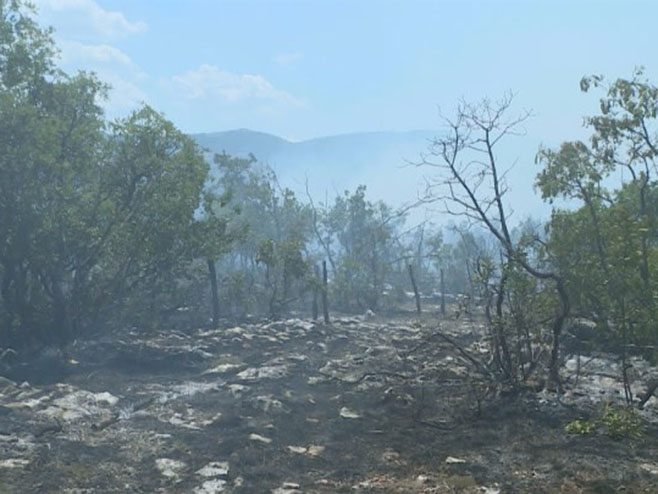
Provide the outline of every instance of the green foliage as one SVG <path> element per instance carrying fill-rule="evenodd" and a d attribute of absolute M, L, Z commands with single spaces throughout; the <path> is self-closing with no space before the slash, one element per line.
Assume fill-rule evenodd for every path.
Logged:
<path fill-rule="evenodd" d="M 0 2 L 0 222 L 3 228 L 3 241 L 0 245 L 0 340 L 14 344 L 32 339 L 43 341 L 66 341 L 94 323 L 103 312 L 137 293 L 150 292 L 163 280 L 171 279 L 199 253 L 195 232 L 195 212 L 199 207 L 208 168 L 194 142 L 147 105 L 124 119 L 108 124 L 99 105 L 108 89 L 92 75 L 81 73 L 72 77 L 58 70 L 52 61 L 56 51 L 49 31 L 40 29 L 30 17 L 31 12 L 22 1 Z"/>
<path fill-rule="evenodd" d="M 609 437 L 616 440 L 625 439 L 638 439 L 642 437 L 644 432 L 644 427 L 638 416 L 636 411 L 630 407 L 614 407 L 608 404 L 604 410 L 599 422 L 604 429 L 605 434 Z"/>
<path fill-rule="evenodd" d="M 608 404 L 606 404 L 598 418 L 586 420 L 584 419 L 575 419 L 566 424 L 564 428 L 567 433 L 579 435 L 589 435 L 598 431 L 615 440 L 629 439 L 634 440 L 640 439 L 643 435 L 644 431 L 643 425 L 635 410 L 630 407 L 619 407 Z"/>
<path fill-rule="evenodd" d="M 397 242 L 397 233 L 404 219 L 383 202 L 374 203 L 366 199 L 366 186 L 360 186 L 352 193 L 347 192 L 336 197 L 332 205 L 323 209 L 316 225 L 326 254 L 331 262 L 333 295 L 338 299 L 340 307 L 355 310 L 378 309 L 386 285 L 399 261 L 398 272 L 406 272 L 404 257 Z"/>
<path fill-rule="evenodd" d="M 276 177 L 272 171 L 257 164 L 254 157 L 236 158 L 224 154 L 215 156 L 213 173 L 216 193 L 225 198 L 224 210 L 239 213 L 223 216 L 227 219 L 226 231 L 233 232 L 236 240 L 220 261 L 220 269 L 224 274 L 223 283 L 227 298 L 226 303 L 237 316 L 253 311 L 263 312 L 271 316 L 277 316 L 289 307 L 291 303 L 304 298 L 311 279 L 311 272 L 307 246 L 311 231 L 311 218 L 310 209 L 299 201 L 291 190 L 279 188 Z"/>
<path fill-rule="evenodd" d="M 596 430 L 597 425 L 594 421 L 581 419 L 576 419 L 567 423 L 564 428 L 566 432 L 570 434 L 581 435 L 588 435 L 592 433 Z"/>
<path fill-rule="evenodd" d="M 575 311 L 584 314 L 592 314 L 603 330 L 615 332 L 618 343 L 655 344 L 658 340 L 658 329 L 655 324 L 658 308 L 656 297 L 658 269 L 658 183 L 653 175 L 658 164 L 658 123 L 655 118 L 658 105 L 658 89 L 643 78 L 642 69 L 637 69 L 631 79 L 619 79 L 609 84 L 600 76 L 584 78 L 580 85 L 584 92 L 601 88 L 606 92 L 600 101 L 601 114 L 586 119 L 586 125 L 593 131 L 588 143 L 567 141 L 557 150 L 541 150 L 537 159 L 544 165 L 536 183 L 544 198 L 551 201 L 558 197 L 581 201 L 577 210 L 554 210 L 548 229 L 549 239 L 546 245 L 551 261 L 565 278 Z M 609 190 L 605 180 L 613 172 L 620 172 L 625 179 L 619 188 Z"/>

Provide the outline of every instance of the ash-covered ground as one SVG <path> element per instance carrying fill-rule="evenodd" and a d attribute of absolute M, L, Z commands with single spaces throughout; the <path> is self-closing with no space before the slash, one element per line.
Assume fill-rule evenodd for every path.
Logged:
<path fill-rule="evenodd" d="M 118 331 L 97 339 L 72 344 L 65 353 L 47 352 L 6 369 L 7 378 L 0 378 L 0 493 L 267 493 L 280 494 L 357 492 L 398 493 L 497 493 L 658 492 L 658 399 L 651 398 L 641 413 L 644 434 L 638 439 L 613 439 L 602 433 L 568 435 L 564 425 L 575 419 L 595 416 L 606 403 L 622 401 L 617 359 L 604 355 L 565 355 L 566 394 L 560 396 L 545 390 L 502 394 L 476 378 L 471 363 L 436 333 L 441 332 L 486 361 L 487 348 L 478 343 L 485 330 L 478 320 L 443 320 L 426 316 L 420 322 L 411 316 L 386 317 L 369 316 L 335 318 L 329 326 L 304 319 L 256 322 L 212 330 L 205 328 Z M 634 362 L 637 393 L 658 370 L 638 358 Z"/>

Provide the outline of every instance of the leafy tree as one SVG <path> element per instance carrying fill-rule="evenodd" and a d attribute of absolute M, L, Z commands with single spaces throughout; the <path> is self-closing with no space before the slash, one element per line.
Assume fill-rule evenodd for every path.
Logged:
<path fill-rule="evenodd" d="M 152 291 L 160 280 L 177 278 L 175 273 L 194 257 L 193 227 L 208 167 L 194 143 L 150 107 L 143 107 L 122 120 L 107 124 L 99 104 L 107 90 L 93 75 L 82 73 L 70 77 L 56 68 L 52 58 L 56 51 L 49 30 L 40 29 L 31 18 L 32 13 L 23 1 L 0 2 L 0 210 L 3 238 L 0 249 L 1 340 L 15 344 L 31 339 L 64 342 L 92 324 L 107 309 L 144 290 Z"/>
<path fill-rule="evenodd" d="M 264 310 L 270 316 L 278 316 L 296 301 L 301 301 L 306 292 L 305 287 L 310 278 L 307 244 L 311 231 L 311 216 L 309 207 L 301 203 L 292 191 L 280 188 L 275 174 L 270 170 L 260 167 L 253 156 L 246 158 L 236 158 L 223 154 L 215 157 L 218 190 L 229 195 L 228 206 L 239 209 L 240 214 L 231 220 L 229 228 L 242 232 L 241 240 L 219 265 L 224 272 L 228 295 L 227 305 L 240 309 L 243 316 L 250 309 Z"/>
<path fill-rule="evenodd" d="M 627 345 L 657 341 L 658 335 L 655 325 L 657 313 L 656 288 L 658 217 L 655 202 L 658 192 L 655 177 L 658 154 L 658 135 L 656 123 L 658 108 L 658 89 L 644 78 L 642 69 L 637 69 L 631 79 L 619 79 L 609 84 L 600 76 L 585 77 L 581 82 L 581 89 L 586 92 L 596 88 L 605 92 L 600 101 L 600 114 L 586 119 L 586 125 L 592 132 L 589 142 L 569 142 L 562 144 L 558 150 L 542 150 L 537 157 L 544 167 L 537 180 L 537 184 L 546 200 L 562 197 L 581 202 L 575 210 L 554 210 L 549 229 L 550 233 L 549 244 L 555 255 L 554 261 L 567 280 L 567 285 L 579 312 L 596 320 L 600 328 L 616 337 L 622 357 L 626 397 L 630 402 L 632 395 L 626 374 Z M 620 172 L 624 178 L 617 188 L 609 178 L 613 172 Z"/>
<path fill-rule="evenodd" d="M 377 309 L 388 278 L 397 260 L 402 264 L 398 269 L 404 280 L 408 280 L 403 255 L 398 243 L 398 236 L 404 217 L 382 202 L 372 203 L 365 198 L 366 186 L 359 186 L 353 194 L 347 192 L 336 197 L 332 206 L 323 210 L 316 224 L 317 234 L 332 265 L 334 290 L 340 306 L 347 309 Z"/>

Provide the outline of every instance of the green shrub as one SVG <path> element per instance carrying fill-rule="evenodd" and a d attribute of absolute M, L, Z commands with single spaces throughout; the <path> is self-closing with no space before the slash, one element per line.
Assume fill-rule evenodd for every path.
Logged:
<path fill-rule="evenodd" d="M 567 423 L 564 428 L 568 434 L 588 435 L 598 430 L 614 440 L 628 439 L 638 439 L 642 437 L 644 430 L 642 423 L 635 410 L 629 407 L 617 407 L 606 403 L 599 419 L 576 419 Z"/>
<path fill-rule="evenodd" d="M 565 431 L 571 434 L 588 435 L 593 432 L 596 428 L 596 422 L 589 420 L 580 419 L 576 419 L 571 421 L 565 425 Z"/>
<path fill-rule="evenodd" d="M 631 439 L 639 439 L 644 434 L 643 426 L 635 410 L 629 407 L 614 407 L 608 404 L 604 409 L 602 418 L 600 420 L 601 425 L 605 428 L 605 433 L 610 437 L 617 440 L 626 438 Z"/>

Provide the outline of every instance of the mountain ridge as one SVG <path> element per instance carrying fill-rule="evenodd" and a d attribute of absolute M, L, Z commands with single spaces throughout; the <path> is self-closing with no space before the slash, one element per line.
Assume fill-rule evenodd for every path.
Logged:
<path fill-rule="evenodd" d="M 231 155 L 245 157 L 251 154 L 259 162 L 273 169 L 282 185 L 293 190 L 300 197 L 306 197 L 307 190 L 315 197 L 331 197 L 344 191 L 353 190 L 362 184 L 367 186 L 368 196 L 371 200 L 382 200 L 396 207 L 414 202 L 424 193 L 428 177 L 436 176 L 436 169 L 412 166 L 421 161 L 421 156 L 428 153 L 431 143 L 437 135 L 436 131 L 418 129 L 402 131 L 358 131 L 317 137 L 300 141 L 292 141 L 273 134 L 243 128 L 225 131 L 191 134 L 192 138 L 209 154 L 226 152 Z M 528 214 L 544 216 L 551 210 L 535 193 L 532 186 L 536 169 L 520 166 L 509 177 L 510 192 L 508 200 L 512 208 L 520 213 L 519 219 Z M 502 152 L 524 156 L 535 156 L 532 151 L 518 144 Z"/>

